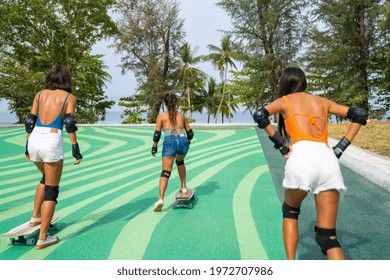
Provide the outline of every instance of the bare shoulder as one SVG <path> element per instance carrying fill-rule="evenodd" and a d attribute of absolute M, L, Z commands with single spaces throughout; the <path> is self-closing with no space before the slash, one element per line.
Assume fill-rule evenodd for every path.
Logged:
<path fill-rule="evenodd" d="M 180 112 L 178 112 L 177 115 L 177 120 L 180 122 L 186 123 L 187 121 L 186 117 Z"/>
<path fill-rule="evenodd" d="M 163 112 L 159 114 L 159 118 L 165 120 L 163 119 L 168 119 L 169 117 L 169 116 L 168 112 L 164 111 L 166 112 Z"/>
<path fill-rule="evenodd" d="M 284 100 L 283 101 L 283 97 L 281 97 L 276 99 L 270 104 L 265 106 L 265 107 L 271 115 L 275 114 L 276 113 L 280 113 L 285 111 L 285 109 L 287 106 Z"/>

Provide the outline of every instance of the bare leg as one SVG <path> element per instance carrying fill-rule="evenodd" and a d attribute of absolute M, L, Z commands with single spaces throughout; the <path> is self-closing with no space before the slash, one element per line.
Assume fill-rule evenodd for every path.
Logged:
<path fill-rule="evenodd" d="M 47 236 L 47 232 L 49 228 L 55 209 L 56 202 L 52 201 L 44 201 L 42 205 L 41 212 L 41 227 L 39 237 L 38 239 L 45 240 Z M 61 175 L 62 174 L 63 160 L 55 163 L 45 163 L 44 166 L 46 177 L 46 185 L 53 186 L 58 186 L 60 181 Z"/>
<path fill-rule="evenodd" d="M 39 183 L 36 189 L 36 192 L 34 202 L 34 207 L 32 217 L 38 218 L 41 217 L 41 207 L 43 203 L 44 199 L 44 193 L 45 185 L 41 183 Z M 35 164 L 40 171 L 41 171 L 42 175 L 44 175 L 44 164 L 40 162 L 35 162 Z"/>
<path fill-rule="evenodd" d="M 285 250 L 286 254 L 286 258 L 289 260 L 293 260 L 295 259 L 299 236 L 298 223 L 298 219 L 288 218 L 283 218 L 283 233 Z M 291 207 L 298 208 L 307 194 L 307 192 L 301 190 L 297 190 L 285 189 L 285 203 Z"/>
<path fill-rule="evenodd" d="M 168 184 L 168 178 L 162 177 L 160 177 L 159 184 L 159 199 L 164 199 L 164 195 Z M 162 157 L 162 170 L 172 171 L 173 161 L 174 161 L 174 157 Z"/>
<path fill-rule="evenodd" d="M 184 164 L 177 166 L 178 172 L 181 182 L 181 188 L 186 188 L 186 168 Z M 177 155 L 176 158 L 176 160 L 180 161 L 184 161 L 185 155 Z"/>
<path fill-rule="evenodd" d="M 330 191 L 325 191 L 316 196 L 315 199 L 317 211 L 317 225 L 319 228 L 330 229 L 336 229 L 336 222 L 338 209 L 339 197 L 339 192 L 336 190 L 328 190 Z M 327 250 L 327 256 L 329 260 L 341 260 L 346 259 L 343 250 L 339 247 Z M 331 239 L 336 239 L 336 236 L 330 236 Z"/>

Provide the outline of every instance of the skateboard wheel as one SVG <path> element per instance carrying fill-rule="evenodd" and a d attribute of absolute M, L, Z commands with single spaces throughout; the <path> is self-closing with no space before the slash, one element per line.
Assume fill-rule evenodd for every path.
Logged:
<path fill-rule="evenodd" d="M 7 244 L 10 245 L 14 245 L 15 239 L 16 238 L 10 238 L 7 240 Z"/>
<path fill-rule="evenodd" d="M 36 243 L 36 242 L 35 238 L 28 238 L 26 241 L 26 245 L 31 246 L 35 245 Z"/>

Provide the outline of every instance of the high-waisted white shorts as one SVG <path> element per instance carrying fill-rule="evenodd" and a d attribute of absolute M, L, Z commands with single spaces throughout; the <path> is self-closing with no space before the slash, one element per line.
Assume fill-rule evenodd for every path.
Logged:
<path fill-rule="evenodd" d="M 338 190 L 341 194 L 347 190 L 344 183 L 340 168 L 339 162 L 332 149 L 325 143 L 309 141 L 299 141 L 293 145 L 291 154 L 286 163 L 285 168 L 285 177 L 283 181 L 283 187 L 289 189 L 300 189 L 317 195 L 318 194 L 323 191 L 334 189 Z"/>
<path fill-rule="evenodd" d="M 29 138 L 28 145 L 28 151 L 30 156 L 30 160 L 34 162 L 57 162 L 63 160 L 64 156 L 62 130 L 54 128 L 47 127 L 43 127 L 35 126 Z"/>

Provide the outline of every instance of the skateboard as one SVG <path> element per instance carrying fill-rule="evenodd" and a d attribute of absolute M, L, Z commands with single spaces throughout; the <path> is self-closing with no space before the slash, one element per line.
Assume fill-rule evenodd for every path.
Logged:
<path fill-rule="evenodd" d="M 188 190 L 186 194 L 181 193 L 181 191 L 180 189 L 176 192 L 175 197 L 176 201 L 178 201 L 178 203 L 173 207 L 176 208 L 186 208 L 190 209 L 193 207 L 193 203 L 189 201 L 195 200 L 194 199 L 194 190 L 190 189 L 186 189 Z"/>
<path fill-rule="evenodd" d="M 29 222 L 26 222 L 12 229 L 6 233 L 2 234 L 0 234 L 2 236 L 10 236 L 13 238 L 9 238 L 8 243 L 10 245 L 27 245 L 31 246 L 35 245 L 37 241 L 37 237 L 33 235 L 40 230 L 41 226 L 40 224 L 36 226 L 32 227 L 29 226 Z M 50 228 L 53 228 L 57 230 L 59 229 L 59 225 L 57 224 L 52 224 L 60 218 L 54 214 L 53 217 L 51 221 Z"/>

